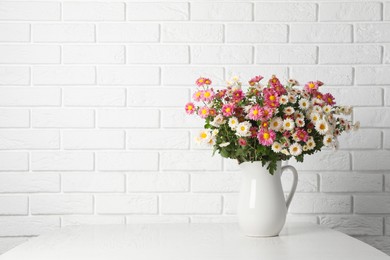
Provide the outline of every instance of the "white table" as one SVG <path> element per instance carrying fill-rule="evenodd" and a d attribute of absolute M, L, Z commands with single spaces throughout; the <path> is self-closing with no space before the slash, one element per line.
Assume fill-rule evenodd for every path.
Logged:
<path fill-rule="evenodd" d="M 131 225 L 112 225 L 68 227 L 32 239 L 0 256 L 0 260 L 126 260 L 234 260 L 306 260 L 350 260 L 390 260 L 389 256 L 358 240 L 341 233 L 317 225 L 304 223 L 288 223 L 279 237 L 265 238 L 254 238 L 246 237 L 240 234 L 237 224 L 153 224 Z"/>

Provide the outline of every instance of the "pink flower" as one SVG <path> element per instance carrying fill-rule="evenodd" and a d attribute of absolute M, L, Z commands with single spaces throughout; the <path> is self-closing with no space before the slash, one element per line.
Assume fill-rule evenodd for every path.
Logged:
<path fill-rule="evenodd" d="M 301 141 L 306 142 L 308 141 L 309 137 L 308 133 L 304 130 L 302 129 L 298 129 L 300 130 L 297 130 L 295 134 L 296 134 L 297 138 Z"/>
<path fill-rule="evenodd" d="M 236 89 L 238 90 L 233 91 L 232 96 L 233 101 L 238 102 L 242 100 L 244 98 L 244 94 L 242 90 L 240 89 Z"/>
<path fill-rule="evenodd" d="M 247 145 L 247 141 L 243 138 L 239 138 L 238 141 L 239 145 L 242 146 L 246 146 Z"/>
<path fill-rule="evenodd" d="M 222 107 L 222 114 L 227 117 L 230 116 L 232 116 L 235 108 L 234 104 L 224 104 Z"/>
<path fill-rule="evenodd" d="M 259 143 L 265 146 L 271 146 L 273 143 L 276 137 L 276 133 L 273 130 L 262 128 L 258 133 L 257 137 L 259 141 Z"/>
<path fill-rule="evenodd" d="M 269 81 L 269 83 L 271 86 L 280 85 L 280 82 L 278 78 L 274 75 L 272 75 L 272 77 Z"/>
<path fill-rule="evenodd" d="M 262 115 L 261 114 L 261 107 L 259 105 L 255 105 L 251 107 L 249 111 L 248 116 L 249 119 L 257 121 L 261 119 Z"/>
<path fill-rule="evenodd" d="M 201 100 L 206 102 L 210 102 L 214 97 L 214 95 L 215 95 L 213 90 L 211 89 L 203 91 L 202 90 Z"/>
<path fill-rule="evenodd" d="M 256 138 L 257 137 L 257 133 L 258 129 L 257 127 L 251 127 L 250 130 L 251 134 L 251 138 Z"/>
<path fill-rule="evenodd" d="M 217 97 L 222 99 L 225 95 L 227 91 L 228 90 L 224 89 L 216 92 L 218 93 L 216 95 Z"/>
<path fill-rule="evenodd" d="M 210 108 L 209 111 L 209 115 L 214 117 L 215 115 L 216 117 L 216 110 L 214 108 Z"/>
<path fill-rule="evenodd" d="M 284 131 L 283 134 L 284 137 L 289 138 L 291 135 L 290 131 Z"/>
<path fill-rule="evenodd" d="M 205 106 L 201 108 L 198 110 L 198 115 L 202 118 L 204 119 L 205 117 L 206 119 L 209 114 L 209 108 Z"/>
<path fill-rule="evenodd" d="M 306 83 L 304 87 L 304 90 L 308 92 L 309 93 L 313 93 L 317 91 L 319 87 L 318 83 L 316 82 L 311 81 L 307 83 Z"/>
<path fill-rule="evenodd" d="M 211 83 L 212 83 L 210 79 L 202 77 L 198 78 L 196 81 L 196 85 L 200 87 L 200 86 L 207 85 L 211 85 Z"/>
<path fill-rule="evenodd" d="M 277 95 L 282 95 L 287 93 L 287 91 L 282 84 L 277 84 L 273 86 L 273 89 L 279 94 Z"/>
<path fill-rule="evenodd" d="M 329 93 L 327 93 L 323 95 L 322 100 L 323 100 L 329 105 L 333 105 L 335 104 L 334 97 Z"/>
<path fill-rule="evenodd" d="M 200 101 L 202 96 L 203 96 L 203 91 L 197 91 L 193 94 L 193 97 L 194 101 L 200 102 L 198 101 Z"/>
<path fill-rule="evenodd" d="M 260 76 L 256 76 L 249 81 L 250 86 L 254 86 L 255 84 L 256 83 L 257 83 L 263 79 L 263 77 L 259 75 Z"/>
<path fill-rule="evenodd" d="M 270 88 L 266 88 L 268 89 L 264 89 L 263 94 L 264 92 L 264 100 L 267 106 L 272 107 L 278 107 L 279 105 L 279 97 L 278 93 L 274 90 Z"/>
<path fill-rule="evenodd" d="M 185 105 L 185 110 L 187 114 L 193 114 L 195 110 L 195 106 L 194 103 L 190 102 Z"/>
<path fill-rule="evenodd" d="M 272 108 L 268 107 L 264 107 L 260 109 L 260 120 L 263 121 L 267 121 L 272 117 L 273 113 L 273 112 Z"/>

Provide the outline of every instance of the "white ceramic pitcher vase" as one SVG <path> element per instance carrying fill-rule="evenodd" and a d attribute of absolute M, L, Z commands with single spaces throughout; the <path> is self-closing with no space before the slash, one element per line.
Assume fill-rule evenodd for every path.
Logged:
<path fill-rule="evenodd" d="M 267 164 L 263 167 L 261 162 L 243 162 L 240 166 L 242 177 L 242 181 L 238 205 L 238 219 L 241 230 L 245 235 L 250 236 L 262 237 L 277 236 L 280 232 L 285 224 L 288 208 L 294 195 L 296 189 L 298 178 L 296 169 L 292 166 L 281 166 L 281 162 L 277 162 L 277 169 L 272 176 L 267 169 Z M 294 178 L 291 190 L 286 201 L 285 199 L 281 183 L 281 173 L 288 169 L 292 171 Z"/>

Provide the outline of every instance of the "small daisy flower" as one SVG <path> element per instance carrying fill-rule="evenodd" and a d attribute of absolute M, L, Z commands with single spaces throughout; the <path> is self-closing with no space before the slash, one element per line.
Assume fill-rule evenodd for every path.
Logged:
<path fill-rule="evenodd" d="M 202 107 L 198 110 L 198 114 L 202 119 L 203 117 L 203 119 L 208 117 L 209 113 L 209 108 L 205 106 L 203 107 Z"/>
<path fill-rule="evenodd" d="M 257 136 L 259 143 L 265 146 L 271 146 L 273 143 L 276 137 L 276 133 L 272 130 L 270 130 L 262 128 L 259 132 Z"/>
<path fill-rule="evenodd" d="M 287 131 L 290 131 L 294 129 L 295 125 L 294 121 L 292 119 L 288 118 L 286 118 L 283 122 L 283 129 Z"/>
<path fill-rule="evenodd" d="M 294 95 L 289 94 L 288 97 L 289 102 L 294 104 L 295 103 L 297 102 L 296 96 Z"/>
<path fill-rule="evenodd" d="M 334 97 L 329 93 L 327 93 L 323 95 L 322 100 L 329 105 L 333 105 L 335 104 L 334 99 Z"/>
<path fill-rule="evenodd" d="M 281 117 L 277 117 L 273 118 L 270 122 L 270 129 L 274 130 L 275 131 L 281 131 L 283 125 L 283 121 Z"/>
<path fill-rule="evenodd" d="M 224 116 L 229 117 L 227 116 L 232 116 L 235 108 L 236 107 L 232 104 L 224 104 L 222 107 L 222 112 Z"/>
<path fill-rule="evenodd" d="M 237 133 L 238 136 L 242 137 L 246 137 L 251 136 L 250 127 L 251 129 L 251 123 L 247 121 L 246 121 L 239 123 L 235 129 Z"/>
<path fill-rule="evenodd" d="M 268 107 L 264 107 L 260 108 L 260 120 L 265 121 L 267 121 L 271 118 L 273 114 L 273 112 L 272 108 Z"/>
<path fill-rule="evenodd" d="M 295 143 L 293 144 L 289 147 L 289 151 L 291 155 L 296 156 L 300 155 L 302 152 L 302 147 L 299 143 Z"/>
<path fill-rule="evenodd" d="M 288 96 L 286 95 L 282 95 L 281 97 L 280 95 L 279 103 L 284 105 L 288 103 Z"/>
<path fill-rule="evenodd" d="M 187 114 L 193 114 L 195 111 L 195 107 L 194 103 L 190 102 L 185 105 L 185 110 Z"/>
<path fill-rule="evenodd" d="M 198 85 L 199 87 L 204 85 L 205 83 L 205 81 L 206 79 L 202 77 L 201 77 L 197 79 L 195 83 L 196 83 L 197 87 Z"/>
<path fill-rule="evenodd" d="M 206 102 L 210 102 L 214 97 L 215 95 L 213 91 L 214 90 L 209 89 L 209 90 L 202 91 L 201 100 Z"/>
<path fill-rule="evenodd" d="M 314 105 L 312 109 L 313 112 L 320 114 L 322 113 L 322 108 L 320 106 L 316 105 Z"/>
<path fill-rule="evenodd" d="M 324 120 L 320 119 L 322 120 L 318 120 L 315 125 L 315 129 L 322 135 L 324 135 L 328 132 L 329 128 L 328 123 Z"/>
<path fill-rule="evenodd" d="M 315 148 L 316 144 L 313 138 L 309 138 L 309 139 L 306 144 L 309 150 L 311 150 Z"/>
<path fill-rule="evenodd" d="M 317 91 L 319 86 L 317 82 L 310 81 L 310 83 L 309 81 L 306 85 L 305 83 L 304 90 L 310 93 L 312 93 L 316 91 Z"/>
<path fill-rule="evenodd" d="M 295 122 L 298 128 L 299 127 L 304 127 L 305 125 L 305 121 L 303 119 L 299 118 L 298 117 L 295 121 Z"/>
<path fill-rule="evenodd" d="M 307 145 L 305 145 L 302 147 L 303 151 L 308 151 L 309 150 Z"/>
<path fill-rule="evenodd" d="M 303 110 L 307 110 L 309 108 L 309 104 L 310 104 L 308 100 L 303 98 L 304 99 L 300 99 L 299 103 L 299 107 Z"/>
<path fill-rule="evenodd" d="M 233 130 L 235 130 L 238 124 L 238 119 L 235 117 L 231 117 L 228 122 L 229 127 Z"/>
<path fill-rule="evenodd" d="M 295 134 L 298 140 L 300 141 L 307 142 L 309 138 L 309 137 L 308 133 L 304 130 L 302 129 L 300 129 L 296 131 Z"/>
<path fill-rule="evenodd" d="M 314 105 L 318 105 L 322 106 L 324 103 L 325 102 L 321 99 L 315 98 L 313 99 L 312 100 L 312 104 Z"/>
<path fill-rule="evenodd" d="M 212 136 L 211 132 L 208 130 L 201 130 L 195 138 L 195 140 L 198 144 L 202 144 L 207 143 L 211 140 Z"/>
<path fill-rule="evenodd" d="M 211 123 L 211 125 L 216 126 L 214 127 L 218 127 L 226 122 L 224 118 L 221 114 L 218 114 Z"/>
<path fill-rule="evenodd" d="M 279 106 L 279 97 L 278 93 L 274 90 L 270 88 L 267 88 L 263 90 L 264 96 L 264 101 L 267 106 L 272 107 L 274 108 Z"/>
<path fill-rule="evenodd" d="M 203 94 L 203 91 L 196 91 L 193 95 L 193 97 L 194 101 L 200 102 L 198 101 L 200 101 Z"/>
<path fill-rule="evenodd" d="M 218 135 L 219 131 L 218 129 L 214 129 L 213 131 L 212 129 L 212 136 L 214 137 Z"/>
<path fill-rule="evenodd" d="M 285 110 L 283 112 L 287 115 L 292 115 L 295 111 L 293 107 L 289 106 L 283 109 Z"/>
<path fill-rule="evenodd" d="M 323 140 L 323 144 L 328 147 L 332 146 L 333 140 L 333 136 L 328 134 L 324 136 Z"/>
<path fill-rule="evenodd" d="M 329 105 L 327 105 L 322 108 L 322 109 L 325 114 L 329 114 L 331 111 L 332 107 Z"/>
<path fill-rule="evenodd" d="M 294 113 L 294 117 L 297 119 L 304 119 L 304 114 L 301 112 L 297 111 Z"/>
<path fill-rule="evenodd" d="M 314 124 L 321 119 L 321 117 L 319 113 L 313 112 L 312 114 L 311 112 L 310 118 L 311 120 Z"/>
<path fill-rule="evenodd" d="M 279 142 L 275 142 L 273 143 L 271 148 L 273 152 L 278 153 L 282 150 L 282 146 Z"/>

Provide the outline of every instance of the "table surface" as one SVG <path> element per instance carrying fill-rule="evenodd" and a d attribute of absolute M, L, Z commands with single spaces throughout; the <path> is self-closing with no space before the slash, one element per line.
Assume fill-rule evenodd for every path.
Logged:
<path fill-rule="evenodd" d="M 81 226 L 66 227 L 32 239 L 0 256 L 0 260 L 84 260 L 108 260 L 151 260 L 155 259 L 164 260 L 228 260 L 232 259 L 255 260 L 300 260 L 311 259 L 322 260 L 361 259 L 390 260 L 390 257 L 376 249 L 358 240 L 336 231 L 318 225 L 306 223 L 288 223 L 278 237 L 264 238 L 247 237 L 241 234 L 237 224 L 148 224 Z"/>

